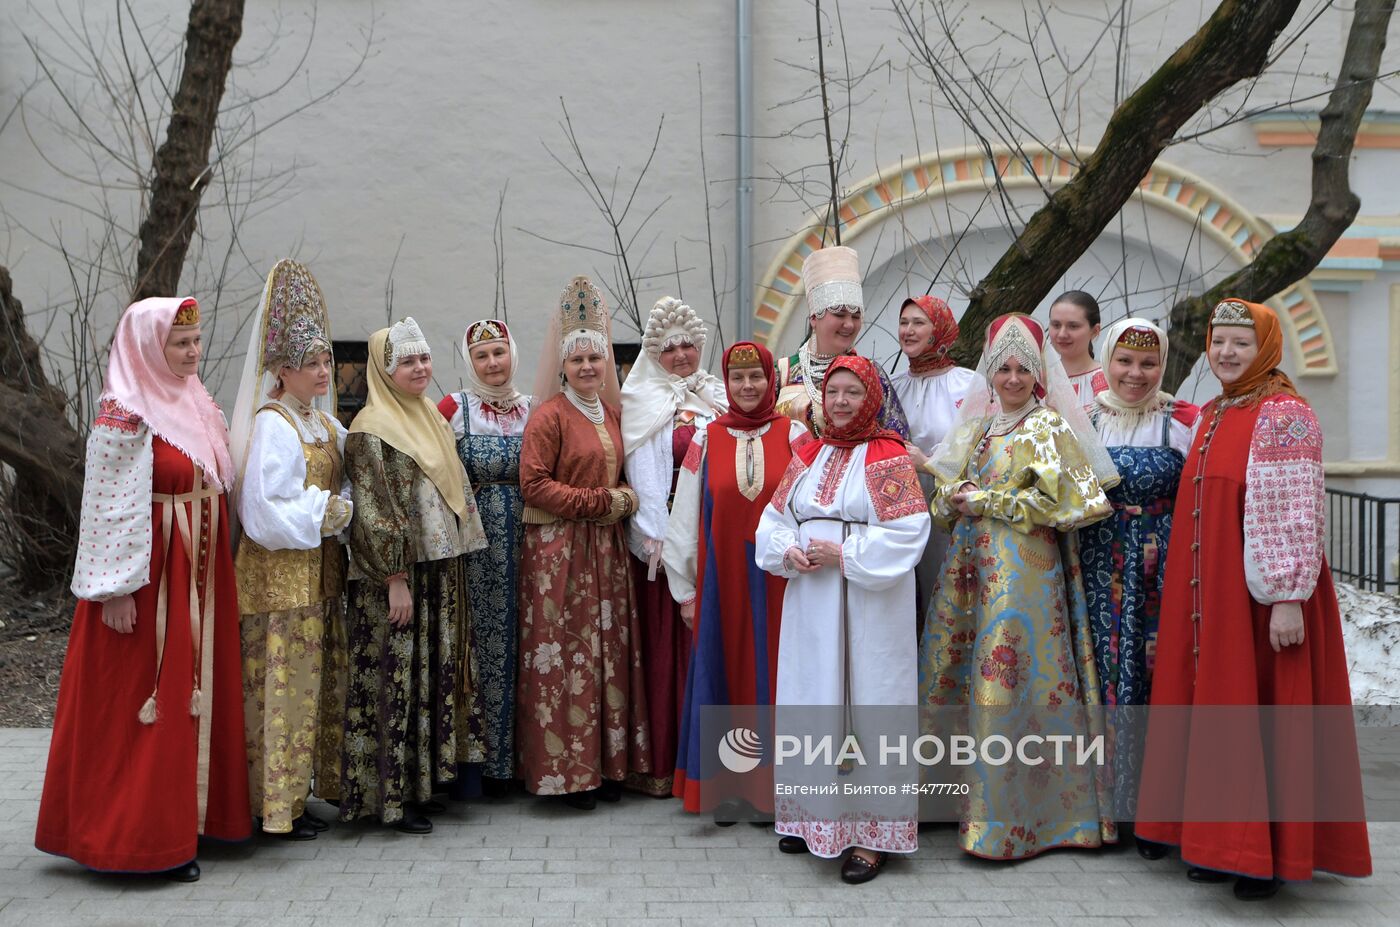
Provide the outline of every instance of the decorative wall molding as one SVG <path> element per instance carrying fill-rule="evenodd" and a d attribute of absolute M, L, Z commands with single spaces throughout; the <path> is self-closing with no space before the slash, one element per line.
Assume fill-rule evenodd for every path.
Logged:
<path fill-rule="evenodd" d="M 1320 121 L 1317 112 L 1271 112 L 1250 118 L 1248 122 L 1255 133 L 1257 144 L 1262 148 L 1279 148 L 1296 147 L 1313 148 L 1316 144 Z M 1364 115 L 1354 143 L 1357 149 L 1400 149 L 1400 113 L 1378 110 L 1373 110 Z"/>
<path fill-rule="evenodd" d="M 1075 172 L 1067 150 L 1026 149 L 1027 158 L 1015 157 L 1006 148 L 994 148 L 990 156 L 981 148 L 968 147 L 880 172 L 855 185 L 839 204 L 843 243 L 852 243 L 905 209 L 933 198 L 944 198 L 961 193 L 986 191 L 998 178 L 1009 189 L 1064 185 Z M 1247 264 L 1274 232 L 1269 225 L 1206 181 L 1166 162 L 1158 161 L 1140 183 L 1133 197 L 1198 226 L 1200 232 L 1236 258 L 1240 266 Z M 801 268 L 807 255 L 832 237 L 823 225 L 824 216 L 812 216 L 808 224 L 784 244 L 757 283 L 753 324 L 755 337 L 775 346 L 795 312 L 800 318 L 803 295 Z M 1280 314 L 1303 376 L 1331 376 L 1338 372 L 1332 336 L 1311 284 L 1304 279 L 1268 301 Z M 1090 153 L 1080 149 L 1076 156 L 1082 160 Z"/>

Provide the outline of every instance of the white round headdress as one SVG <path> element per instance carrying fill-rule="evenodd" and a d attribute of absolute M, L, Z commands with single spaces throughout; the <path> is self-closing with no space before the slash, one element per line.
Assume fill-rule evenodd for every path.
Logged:
<path fill-rule="evenodd" d="M 643 349 L 654 358 L 658 358 L 667 349 L 678 344 L 689 344 L 702 351 L 707 337 L 707 330 L 703 321 L 693 309 L 676 298 L 667 296 L 659 300 L 651 310 L 645 325 L 642 342 Z"/>

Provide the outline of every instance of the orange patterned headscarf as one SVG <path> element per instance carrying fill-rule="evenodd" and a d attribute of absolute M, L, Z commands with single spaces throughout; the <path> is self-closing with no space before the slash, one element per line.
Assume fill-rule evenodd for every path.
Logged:
<path fill-rule="evenodd" d="M 947 354 L 959 336 L 959 326 L 946 302 L 936 297 L 925 295 L 906 299 L 900 309 L 913 304 L 924 313 L 932 324 L 933 332 L 928 344 L 921 354 L 909 359 L 909 371 L 916 376 L 933 372 L 954 366 L 956 361 Z"/>
<path fill-rule="evenodd" d="M 1301 398 L 1289 377 L 1277 366 L 1282 362 L 1283 342 L 1281 325 L 1275 311 L 1266 305 L 1227 297 L 1214 308 L 1206 334 L 1207 351 L 1215 327 L 1236 326 L 1253 328 L 1258 342 L 1258 354 L 1240 378 L 1232 383 L 1223 385 L 1223 398 L 1251 408 L 1265 398 L 1277 394 L 1283 394 Z"/>

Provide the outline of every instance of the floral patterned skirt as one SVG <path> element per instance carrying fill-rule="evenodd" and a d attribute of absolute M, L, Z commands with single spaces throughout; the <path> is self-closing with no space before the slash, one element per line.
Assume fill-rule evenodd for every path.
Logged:
<path fill-rule="evenodd" d="M 621 525 L 602 526 L 587 522 L 562 521 L 525 527 L 521 564 L 520 664 L 518 673 L 516 746 L 519 752 L 518 771 L 530 793 L 553 795 L 596 789 L 603 779 L 625 780 L 629 773 L 651 774 L 649 729 L 639 641 L 634 629 L 637 619 L 630 561 Z"/>
<path fill-rule="evenodd" d="M 462 557 L 416 563 L 408 575 L 415 613 L 408 627 L 396 628 L 389 624 L 387 586 L 361 580 L 350 581 L 347 607 L 348 667 L 341 779 L 340 818 L 346 821 L 375 815 L 388 824 L 403 819 L 405 802 L 426 802 L 438 786 L 455 779 L 458 759 L 457 729 L 464 661 L 460 650 L 466 618 Z"/>
<path fill-rule="evenodd" d="M 345 704 L 348 681 L 348 644 L 345 603 L 343 597 L 337 597 L 326 615 L 321 669 L 320 698 L 313 773 L 313 792 L 328 801 L 339 801 L 345 724 Z"/>
<path fill-rule="evenodd" d="M 983 737 L 993 733 L 1014 736 L 1017 724 L 1036 724 L 1038 733 L 1091 737 L 1104 733 L 1102 714 L 1081 709 L 1098 707 L 1101 701 L 1076 541 L 1043 526 L 1020 532 L 999 519 L 961 517 L 954 527 L 920 642 L 920 690 L 922 703 L 929 706 L 970 706 L 970 734 Z M 993 859 L 1022 859 L 1059 847 L 1090 848 L 1116 842 L 1110 770 L 1070 765 L 1042 765 L 1021 777 L 1016 766 L 993 767 L 977 762 L 966 773 L 973 792 L 965 802 L 958 844 L 970 855 Z"/>
<path fill-rule="evenodd" d="M 302 815 L 310 789 L 319 729 L 324 644 L 328 618 L 340 607 L 338 598 L 299 608 L 241 615 L 245 733 L 249 766 L 249 793 L 253 814 L 262 818 L 262 829 L 269 833 L 288 833 L 294 820 Z M 330 723 L 338 725 L 340 718 L 329 718 Z"/>

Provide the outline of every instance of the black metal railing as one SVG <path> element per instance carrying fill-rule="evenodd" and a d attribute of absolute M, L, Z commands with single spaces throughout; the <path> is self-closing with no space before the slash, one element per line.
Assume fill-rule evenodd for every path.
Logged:
<path fill-rule="evenodd" d="M 1386 592 L 1400 589 L 1400 578 L 1397 574 L 1396 559 L 1400 552 L 1400 498 L 1386 498 L 1328 487 L 1326 491 L 1326 546 L 1328 561 L 1334 575 L 1363 589 Z"/>

